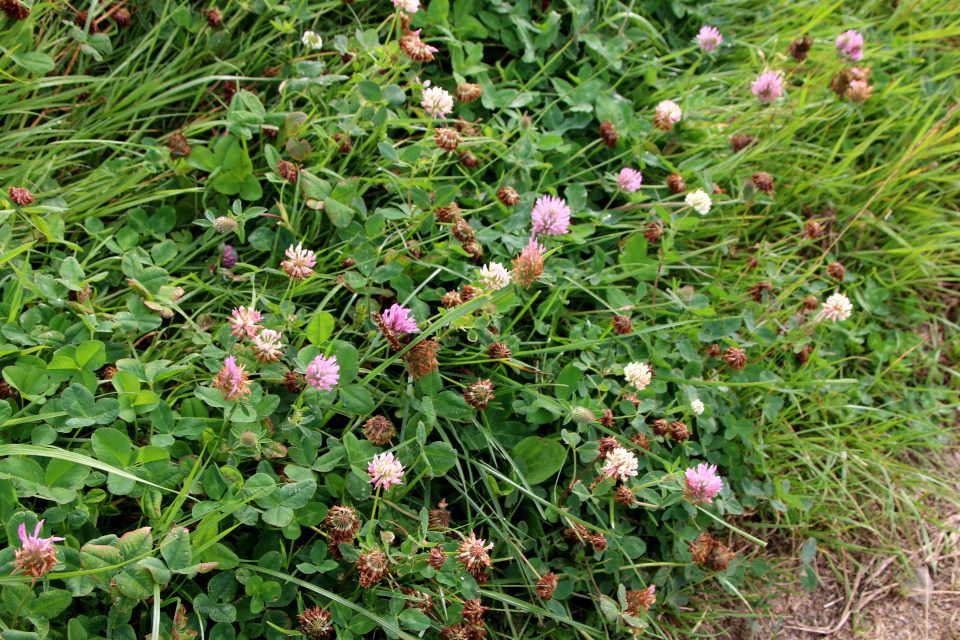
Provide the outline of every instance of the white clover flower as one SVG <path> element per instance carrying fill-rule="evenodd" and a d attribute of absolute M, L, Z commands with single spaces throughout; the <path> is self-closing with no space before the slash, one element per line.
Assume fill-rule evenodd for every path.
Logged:
<path fill-rule="evenodd" d="M 323 42 L 321 36 L 312 31 L 306 31 L 302 36 L 301 41 L 303 45 L 311 49 L 321 49 Z"/>
<path fill-rule="evenodd" d="M 616 480 L 626 481 L 629 476 L 638 476 L 638 460 L 635 454 L 625 448 L 617 447 L 606 456 L 606 462 L 600 471 L 608 478 L 612 478 Z"/>
<path fill-rule="evenodd" d="M 701 400 L 697 399 L 691 402 L 691 409 L 697 416 L 702 415 L 705 409 L 704 403 Z"/>
<path fill-rule="evenodd" d="M 634 362 L 627 365 L 624 370 L 624 375 L 627 381 L 639 390 L 643 390 L 650 382 L 652 378 L 652 371 L 648 364 L 638 362 Z"/>
<path fill-rule="evenodd" d="M 822 308 L 818 315 L 819 320 L 828 319 L 837 322 L 842 322 L 846 320 L 851 316 L 853 308 L 852 304 L 846 295 L 839 293 L 834 293 L 822 304 Z"/>
<path fill-rule="evenodd" d="M 702 215 L 706 215 L 710 211 L 712 204 L 710 196 L 700 189 L 698 189 L 686 195 L 685 203 L 690 206 Z"/>
<path fill-rule="evenodd" d="M 421 105 L 425 110 L 426 114 L 440 119 L 453 110 L 453 98 L 447 91 L 439 87 L 433 87 L 428 89 L 424 89 L 422 93 L 423 98 Z"/>
<path fill-rule="evenodd" d="M 482 278 L 481 282 L 485 283 L 493 289 L 498 290 L 508 285 L 511 280 L 511 274 L 505 268 L 502 263 L 492 262 L 483 267 L 480 271 Z"/>
<path fill-rule="evenodd" d="M 416 13 L 419 8 L 419 0 L 393 0 L 393 3 L 396 8 L 402 11 L 406 11 L 408 13 Z"/>

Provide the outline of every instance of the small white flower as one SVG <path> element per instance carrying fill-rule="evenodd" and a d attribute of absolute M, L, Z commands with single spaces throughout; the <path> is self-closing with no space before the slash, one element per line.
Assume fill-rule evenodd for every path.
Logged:
<path fill-rule="evenodd" d="M 428 89 L 424 89 L 422 93 L 423 100 L 421 105 L 425 110 L 427 114 L 440 119 L 453 110 L 453 98 L 447 91 L 439 87 L 433 87 Z"/>
<path fill-rule="evenodd" d="M 686 195 L 685 203 L 693 208 L 702 215 L 706 215 L 710 211 L 712 204 L 710 196 L 700 189 L 698 189 Z"/>
<path fill-rule="evenodd" d="M 704 403 L 701 400 L 697 399 L 691 402 L 691 408 L 694 413 L 699 416 L 703 414 L 705 407 Z"/>
<path fill-rule="evenodd" d="M 837 322 L 842 322 L 846 320 L 851 316 L 853 308 L 852 304 L 845 294 L 839 293 L 834 293 L 822 304 L 822 308 L 818 315 L 819 320 L 828 319 Z"/>
<path fill-rule="evenodd" d="M 634 362 L 627 365 L 624 370 L 624 375 L 627 381 L 639 390 L 643 390 L 650 382 L 652 378 L 652 371 L 648 364 L 638 362 Z"/>
<path fill-rule="evenodd" d="M 493 289 L 498 290 L 508 285 L 511 280 L 511 274 L 505 268 L 502 263 L 492 262 L 483 267 L 480 271 L 482 278 L 481 282 L 485 283 Z"/>
<path fill-rule="evenodd" d="M 323 42 L 321 36 L 312 31 L 307 31 L 302 35 L 301 41 L 303 45 L 311 49 L 321 49 Z"/>
<path fill-rule="evenodd" d="M 419 8 L 419 0 L 393 0 L 394 7 L 408 13 L 416 13 Z"/>
<path fill-rule="evenodd" d="M 627 481 L 628 477 L 638 475 L 638 460 L 635 454 L 625 448 L 617 447 L 610 452 L 606 457 L 606 462 L 601 470 L 607 478 L 611 478 L 615 480 Z"/>

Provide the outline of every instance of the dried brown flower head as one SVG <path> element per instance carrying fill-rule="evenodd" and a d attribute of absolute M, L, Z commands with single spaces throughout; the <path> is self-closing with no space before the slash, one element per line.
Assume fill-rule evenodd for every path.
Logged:
<path fill-rule="evenodd" d="M 647 224 L 647 231 L 645 232 L 645 236 L 648 242 L 652 244 L 658 242 L 662 235 L 662 228 L 660 224 L 654 221 Z"/>
<path fill-rule="evenodd" d="M 480 161 L 472 151 L 468 150 L 460 153 L 460 163 L 466 167 L 471 169 L 476 168 L 480 166 Z"/>
<path fill-rule="evenodd" d="M 828 264 L 827 271 L 828 275 L 832 278 L 839 281 L 843 281 L 845 274 L 845 270 L 843 266 L 838 262 L 832 262 Z"/>
<path fill-rule="evenodd" d="M 477 123 L 472 123 L 465 120 L 462 116 L 458 116 L 458 120 L 454 122 L 454 126 L 458 132 L 462 134 L 466 137 L 476 137 L 480 135 L 479 130 L 474 125 Z"/>
<path fill-rule="evenodd" d="M 439 571 L 443 566 L 447 557 L 446 553 L 439 547 L 433 547 L 430 552 L 429 565 Z"/>
<path fill-rule="evenodd" d="M 737 153 L 749 146 L 753 145 L 756 141 L 756 137 L 749 134 L 737 134 L 731 137 L 731 144 L 735 153 Z"/>
<path fill-rule="evenodd" d="M 439 344 L 432 340 L 425 340 L 418 343 L 402 357 L 409 366 L 414 379 L 420 379 L 428 375 L 438 367 L 438 362 L 436 356 L 439 349 Z"/>
<path fill-rule="evenodd" d="M 720 572 L 726 571 L 737 554 L 724 544 L 718 542 L 715 546 L 712 554 L 709 560 L 709 568 L 715 571 Z"/>
<path fill-rule="evenodd" d="M 690 433 L 686 424 L 679 421 L 670 422 L 670 428 L 668 434 L 670 439 L 678 443 L 684 443 L 689 437 Z"/>
<path fill-rule="evenodd" d="M 238 90 L 237 82 L 228 80 L 224 82 L 222 88 L 222 96 L 224 101 L 229 105 L 236 94 Z"/>
<path fill-rule="evenodd" d="M 334 141 L 339 144 L 338 152 L 345 155 L 350 153 L 352 149 L 352 141 L 350 137 L 342 132 L 337 132 L 333 137 Z"/>
<path fill-rule="evenodd" d="M 491 607 L 482 606 L 480 598 L 465 601 L 462 612 L 463 619 L 471 625 L 477 625 L 482 624 L 483 615 Z"/>
<path fill-rule="evenodd" d="M 10 199 L 17 205 L 22 207 L 34 203 L 35 199 L 32 193 L 28 189 L 19 187 L 9 187 L 8 192 Z"/>
<path fill-rule="evenodd" d="M 795 359 L 800 365 L 804 365 L 808 362 L 810 353 L 812 353 L 813 348 L 809 345 L 805 345 L 800 351 L 795 354 Z"/>
<path fill-rule="evenodd" d="M 437 509 L 428 510 L 428 528 L 431 530 L 437 530 L 442 531 L 448 529 L 451 517 L 450 511 L 446 509 L 448 503 L 443 498 L 438 504 Z"/>
<path fill-rule="evenodd" d="M 433 606 L 432 595 L 418 591 L 413 588 L 402 588 L 401 593 L 412 598 L 404 601 L 403 609 L 415 609 L 425 614 L 429 613 Z"/>
<path fill-rule="evenodd" d="M 510 186 L 503 186 L 498 190 L 497 195 L 498 199 L 504 206 L 511 207 L 519 203 L 520 197 L 516 189 Z"/>
<path fill-rule="evenodd" d="M 684 179 L 678 174 L 674 173 L 669 175 L 667 178 L 667 185 L 672 194 L 679 194 L 684 192 L 687 188 Z"/>
<path fill-rule="evenodd" d="M 192 150 L 185 137 L 181 132 L 177 131 L 170 135 L 167 140 L 167 144 L 171 157 L 177 158 L 189 156 Z"/>
<path fill-rule="evenodd" d="M 467 387 L 463 394 L 465 401 L 476 409 L 483 410 L 487 407 L 488 403 L 494 396 L 494 384 L 488 380 L 479 379 Z"/>
<path fill-rule="evenodd" d="M 559 581 L 558 576 L 551 571 L 540 578 L 536 585 L 536 589 L 539 597 L 545 601 L 551 599 L 555 591 Z"/>
<path fill-rule="evenodd" d="M 769 173 L 763 172 L 757 172 L 752 175 L 752 181 L 758 190 L 765 193 L 771 193 L 774 189 L 774 179 Z"/>
<path fill-rule="evenodd" d="M 419 36 L 420 30 L 415 31 L 409 31 L 400 38 L 398 43 L 401 50 L 412 60 L 419 62 L 431 62 L 434 58 L 433 52 L 437 49 L 428 45 L 421 40 Z"/>
<path fill-rule="evenodd" d="M 602 438 L 598 441 L 598 455 L 605 457 L 611 453 L 615 449 L 621 447 L 616 438 L 609 436 Z"/>
<path fill-rule="evenodd" d="M 788 47 L 787 51 L 793 59 L 799 62 L 803 62 L 807 59 L 808 53 L 813 45 L 813 41 L 811 37 L 807 35 L 796 38 Z"/>
<path fill-rule="evenodd" d="M 336 505 L 329 509 L 322 525 L 329 535 L 328 545 L 331 551 L 337 550 L 339 544 L 351 542 L 360 526 L 360 522 L 355 509 L 344 505 Z"/>
<path fill-rule="evenodd" d="M 470 535 L 464 538 L 461 542 L 458 554 L 459 561 L 470 571 L 482 570 L 491 566 L 491 559 L 488 552 L 494 547 L 493 543 L 485 544 L 485 540 L 476 538 L 475 532 L 471 531 Z"/>
<path fill-rule="evenodd" d="M 299 167 L 290 161 L 280 160 L 277 163 L 277 172 L 283 179 L 289 182 L 296 182 L 299 174 Z"/>
<path fill-rule="evenodd" d="M 470 260 L 475 263 L 480 263 L 483 258 L 484 252 L 482 244 L 476 241 L 473 241 L 462 244 L 463 248 L 470 256 Z"/>
<path fill-rule="evenodd" d="M 464 244 L 471 242 L 475 240 L 475 234 L 471 226 L 470 226 L 463 217 L 457 219 L 451 231 L 452 235 L 460 242 Z"/>
<path fill-rule="evenodd" d="M 221 28 L 223 15 L 217 6 L 206 11 L 206 17 L 208 24 L 211 28 L 217 29 Z"/>
<path fill-rule="evenodd" d="M 632 333 L 632 325 L 629 317 L 621 315 L 615 314 L 612 320 L 612 324 L 614 331 L 617 335 L 627 335 Z"/>
<path fill-rule="evenodd" d="M 518 286 L 528 288 L 538 281 L 543 274 L 544 256 L 543 257 L 544 248 L 532 237 L 528 243 L 512 262 L 513 268 L 512 272 L 514 280 Z"/>
<path fill-rule="evenodd" d="M 643 433 L 638 433 L 631 437 L 631 442 L 641 449 L 649 451 L 650 447 L 645 434 Z"/>
<path fill-rule="evenodd" d="M 719 344 L 712 344 L 706 350 L 707 357 L 718 358 L 721 356 L 721 349 Z"/>
<path fill-rule="evenodd" d="M 727 349 L 724 356 L 727 363 L 733 370 L 742 370 L 746 363 L 745 350 L 738 348 L 732 347 Z"/>
<path fill-rule="evenodd" d="M 118 371 L 117 367 L 111 365 L 107 365 L 100 374 L 100 378 L 103 380 L 111 380 Z"/>
<path fill-rule="evenodd" d="M 761 302 L 763 299 L 764 292 L 771 294 L 773 290 L 772 284 L 764 281 L 755 284 L 751 286 L 750 291 L 752 298 L 755 302 Z"/>
<path fill-rule="evenodd" d="M 356 261 L 353 257 L 348 257 L 341 260 L 341 268 L 348 269 L 352 268 L 356 266 Z"/>
<path fill-rule="evenodd" d="M 442 296 L 441 301 L 442 306 L 448 309 L 454 308 L 458 306 L 463 302 L 459 293 L 455 291 L 448 291 Z"/>
<path fill-rule="evenodd" d="M 74 19 L 74 24 L 82 30 L 85 28 L 88 18 L 88 11 L 79 11 Z M 87 33 L 95 34 L 100 32 L 96 19 L 92 19 Z"/>
<path fill-rule="evenodd" d="M 873 86 L 863 81 L 852 80 L 844 95 L 851 102 L 858 105 L 862 105 L 872 96 Z"/>
<path fill-rule="evenodd" d="M 315 607 L 308 609 L 298 616 L 300 623 L 300 630 L 308 636 L 317 639 L 329 638 L 332 634 L 333 628 L 331 621 L 331 613 L 323 610 L 318 606 Z"/>
<path fill-rule="evenodd" d="M 816 296 L 811 294 L 806 297 L 803 302 L 803 308 L 809 311 L 814 311 L 818 309 L 820 305 L 819 301 Z"/>
<path fill-rule="evenodd" d="M 656 602 L 655 585 L 652 585 L 642 590 L 631 590 L 627 592 L 625 613 L 634 617 L 639 617 L 641 608 L 648 612 L 650 606 Z"/>
<path fill-rule="evenodd" d="M 872 73 L 869 68 L 855 68 L 841 69 L 837 71 L 831 80 L 830 87 L 838 96 L 845 97 L 852 82 L 857 81 L 867 83 Z"/>
<path fill-rule="evenodd" d="M 382 446 L 390 442 L 395 435 L 395 431 L 394 427 L 389 419 L 382 415 L 372 416 L 365 424 L 364 431 L 365 438 L 376 446 Z"/>
<path fill-rule="evenodd" d="M 604 409 L 601 417 L 599 420 L 600 424 L 608 428 L 612 428 L 614 425 L 614 420 L 613 413 L 611 409 Z"/>
<path fill-rule="evenodd" d="M 612 149 L 618 147 L 619 135 L 614 124 L 608 119 L 601 124 L 600 129 L 600 136 L 603 142 L 607 147 Z"/>
<path fill-rule="evenodd" d="M 503 360 L 511 358 L 511 351 L 507 345 L 498 341 L 491 344 L 488 349 L 488 357 L 492 360 Z"/>
<path fill-rule="evenodd" d="M 614 495 L 614 500 L 618 503 L 628 508 L 634 506 L 636 503 L 635 494 L 628 486 L 620 484 L 616 489 Z"/>
<path fill-rule="evenodd" d="M 448 224 L 454 222 L 454 220 L 460 219 L 462 215 L 461 209 L 458 204 L 454 202 L 447 206 L 439 207 L 435 210 L 435 215 L 438 222 Z"/>
<path fill-rule="evenodd" d="M 468 302 L 473 299 L 477 297 L 483 293 L 483 291 L 477 287 L 470 285 L 464 285 L 461 287 L 460 294 L 461 298 L 464 303 Z"/>
<path fill-rule="evenodd" d="M 2 11 L 12 20 L 20 21 L 26 19 L 30 13 L 30 8 L 18 0 L 0 0 L 0 11 Z"/>
<path fill-rule="evenodd" d="M 112 21 L 120 28 L 128 28 L 132 24 L 130 11 L 123 7 L 116 7 L 111 10 L 109 14 Z"/>
<path fill-rule="evenodd" d="M 454 96 L 457 101 L 468 103 L 476 100 L 480 98 L 482 94 L 482 87 L 480 84 L 462 83 L 457 85 L 454 94 Z"/>
<path fill-rule="evenodd" d="M 670 428 L 670 424 L 668 420 L 662 418 L 654 420 L 651 428 L 654 434 L 658 436 L 665 436 L 668 432 Z"/>
<path fill-rule="evenodd" d="M 18 393 L 17 389 L 8 383 L 4 380 L 0 380 L 0 399 L 4 400 L 9 399 L 15 399 L 18 397 Z"/>
<path fill-rule="evenodd" d="M 389 561 L 385 553 L 377 548 L 366 553 L 360 555 L 357 565 L 359 569 L 359 582 L 362 587 L 369 588 L 381 581 L 389 566 Z"/>
<path fill-rule="evenodd" d="M 471 627 L 465 623 L 457 623 L 450 626 L 441 628 L 440 635 L 443 640 L 473 640 Z"/>
<path fill-rule="evenodd" d="M 459 134 L 456 130 L 447 128 L 437 128 L 435 131 L 435 143 L 437 147 L 449 152 L 455 152 L 460 143 L 460 138 Z"/>
<path fill-rule="evenodd" d="M 821 236 L 822 232 L 821 224 L 816 220 L 808 220 L 805 225 L 804 230 L 804 237 L 811 240 L 819 238 Z"/>
<path fill-rule="evenodd" d="M 291 394 L 298 394 L 304 389 L 305 382 L 303 374 L 298 373 L 294 371 L 290 371 L 285 374 L 284 385 Z"/>

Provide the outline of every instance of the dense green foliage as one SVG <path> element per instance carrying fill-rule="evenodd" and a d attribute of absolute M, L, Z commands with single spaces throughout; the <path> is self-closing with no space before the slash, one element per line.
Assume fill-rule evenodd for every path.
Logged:
<path fill-rule="evenodd" d="M 754 554 L 776 528 L 805 533 L 803 585 L 816 588 L 812 556 L 841 530 L 878 529 L 866 505 L 880 502 L 892 519 L 904 499 L 892 486 L 917 477 L 901 453 L 946 442 L 937 419 L 953 408 L 956 346 L 956 52 L 943 42 L 960 34 L 954 6 L 900 7 L 869 3 L 850 16 L 818 3 L 507 2 L 500 0 L 431 0 L 408 23 L 436 53 L 417 63 L 399 47 L 405 27 L 389 1 L 257 2 L 224 5 L 221 25 L 205 5 L 129 2 L 129 27 L 117 7 L 94 4 L 80 20 L 69 6 L 35 2 L 25 19 L 0 18 L 0 284 L 0 369 L 0 511 L 9 547 L 0 552 L 0 626 L 4 640 L 113 638 L 281 638 L 298 633 L 305 610 L 330 612 L 334 637 L 516 638 L 624 636 L 683 637 L 703 621 L 698 606 L 715 594 L 743 595 L 770 571 Z M 494 288 L 480 280 L 483 264 L 511 264 L 528 243 L 535 201 L 546 194 L 562 197 L 573 212 L 568 234 L 539 237 L 547 252 L 536 282 Z M 853 27 L 863 33 L 873 95 L 862 105 L 830 89 L 844 68 L 833 41 Z M 436 146 L 443 119 L 426 116 L 420 102 L 426 82 L 448 90 L 476 83 L 479 99 L 455 102 L 447 124 L 460 117 L 455 153 Z M 58 536 L 55 568 L 34 583 L 15 564 L 21 523 L 30 533 L 42 518 L 44 536 Z M 258 359 L 255 341 L 232 333 L 231 314 L 239 307 L 258 309 L 262 326 L 282 334 L 279 359 Z M 717 465 L 725 487 L 710 505 L 685 499 L 684 471 L 701 463 Z M 636 477 L 600 479 L 605 436 L 638 457 Z M 378 327 L 377 316 L 396 303 L 412 310 L 420 330 L 396 341 Z M 402 484 L 374 490 L 367 465 L 388 451 L 404 466 Z M 229 357 L 247 369 L 250 392 L 235 398 L 216 385 Z M 335 357 L 340 377 L 329 391 L 302 382 L 317 357 Z M 784 72 L 784 96 L 764 104 L 751 93 L 751 82 L 769 70 Z M 493 545 L 489 570 L 466 566 L 457 555 L 471 534 Z M 280 263 L 297 243 L 317 256 L 309 278 L 292 280 Z M 326 516 L 341 504 L 355 509 L 360 528 L 344 540 Z M 818 310 L 838 291 L 854 304 L 850 319 L 833 323 Z M 655 109 L 662 100 L 676 101 L 684 115 L 672 128 L 655 126 Z M 718 26 L 725 39 L 716 51 L 703 52 L 694 37 L 703 24 Z M 629 386 L 623 371 L 632 362 L 650 363 L 651 383 Z M 806 62 L 786 53 L 791 40 L 809 34 L 814 42 Z M 729 556 L 704 560 L 701 533 L 710 532 Z M 643 172 L 640 191 L 617 188 L 624 166 Z M 684 202 L 698 188 L 714 196 L 703 216 Z M 385 416 L 396 432 L 381 440 L 368 423 Z M 470 394 L 479 380 L 494 385 L 489 404 Z M 387 555 L 384 575 L 371 578 L 368 558 Z M 657 599 L 648 611 L 635 600 L 652 585 Z M 463 615 L 464 602 L 478 599 L 490 611 Z M 300 41 L 308 29 L 323 38 L 317 50 Z M 557 577 L 555 592 L 536 588 L 548 573 Z M 730 138 L 746 134 L 755 140 L 737 151 Z M 516 189 L 517 203 L 497 196 L 502 186 Z M 631 327 L 614 329 L 615 314 L 629 317 Z M 22 200 L 9 188 L 28 189 L 36 201 Z"/>

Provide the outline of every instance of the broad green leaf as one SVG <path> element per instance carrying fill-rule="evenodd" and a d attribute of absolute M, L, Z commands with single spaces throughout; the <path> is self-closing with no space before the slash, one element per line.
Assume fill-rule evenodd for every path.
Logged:
<path fill-rule="evenodd" d="M 177 526 L 170 530 L 163 539 L 160 549 L 162 556 L 170 569 L 175 571 L 190 566 L 193 562 L 193 556 L 190 541 L 190 535 L 188 530 L 184 527 Z"/>
<path fill-rule="evenodd" d="M 322 345 L 332 335 L 335 323 L 333 315 L 325 311 L 321 311 L 314 314 L 309 323 L 306 329 L 306 335 L 308 340 L 315 345 Z"/>
<path fill-rule="evenodd" d="M 91 445 L 98 459 L 102 462 L 123 469 L 129 465 L 131 457 L 131 445 L 126 435 L 112 428 L 100 428 L 95 431 L 91 438 Z"/>
<path fill-rule="evenodd" d="M 521 441 L 512 451 L 513 457 L 523 459 L 527 467 L 527 473 L 524 477 L 531 486 L 543 482 L 554 475 L 563 467 L 566 450 L 564 446 L 558 442 L 531 436 Z"/>

